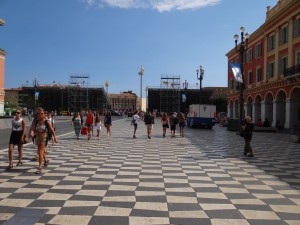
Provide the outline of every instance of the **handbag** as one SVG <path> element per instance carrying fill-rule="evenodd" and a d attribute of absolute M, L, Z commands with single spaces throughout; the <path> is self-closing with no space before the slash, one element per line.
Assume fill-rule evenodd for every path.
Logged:
<path fill-rule="evenodd" d="M 244 138 L 250 138 L 252 133 L 250 131 L 246 130 L 242 130 L 240 133 L 240 136 Z"/>

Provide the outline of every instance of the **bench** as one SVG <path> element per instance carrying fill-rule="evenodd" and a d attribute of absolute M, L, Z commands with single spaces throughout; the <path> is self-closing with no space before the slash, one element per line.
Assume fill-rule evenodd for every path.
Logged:
<path fill-rule="evenodd" d="M 277 128 L 273 127 L 262 127 L 254 126 L 254 130 L 252 131 L 261 132 L 277 132 Z"/>

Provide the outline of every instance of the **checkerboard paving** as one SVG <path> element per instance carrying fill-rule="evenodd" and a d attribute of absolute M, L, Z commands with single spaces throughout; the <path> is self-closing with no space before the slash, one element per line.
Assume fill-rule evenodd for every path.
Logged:
<path fill-rule="evenodd" d="M 48 148 L 49 166 L 43 168 L 41 175 L 35 175 L 37 163 L 29 160 L 35 155 L 36 147 L 31 144 L 24 146 L 24 159 L 23 166 L 14 168 L 8 172 L 3 169 L 7 166 L 7 150 L 1 150 L 0 170 L 0 224 L 32 224 L 113 225 L 119 224 L 126 225 L 170 224 L 183 225 L 209 224 L 218 225 L 242 225 L 250 224 L 263 225 L 300 224 L 300 145 L 292 142 L 289 135 L 283 134 L 255 133 L 252 145 L 255 155 L 254 159 L 243 156 L 243 140 L 234 133 L 218 126 L 211 130 L 185 128 L 185 137 L 171 138 L 169 132 L 167 137 L 163 138 L 159 120 L 155 125 L 152 139 L 147 139 L 145 124 L 139 123 L 136 140 L 132 138 L 133 127 L 130 127 L 130 120 L 126 118 L 115 122 L 112 128 L 112 137 L 102 135 L 99 142 L 94 136 L 89 142 L 85 136 L 76 141 L 73 133 L 59 137 L 59 144 Z"/>

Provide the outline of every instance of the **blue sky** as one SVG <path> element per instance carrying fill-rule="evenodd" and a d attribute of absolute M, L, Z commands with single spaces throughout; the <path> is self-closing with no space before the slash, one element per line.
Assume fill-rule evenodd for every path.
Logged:
<path fill-rule="evenodd" d="M 278 0 L 25 0 L 0 0 L 0 17 L 6 22 L 4 26 L 0 28 L 0 48 L 4 49 L 7 53 L 5 68 L 5 88 L 12 88 L 19 87 L 27 81 L 31 84 L 33 79 L 37 78 L 40 84 L 50 84 L 54 82 L 62 84 L 68 84 L 70 74 L 84 74 L 90 76 L 90 86 L 104 86 L 105 81 L 109 81 L 109 93 L 117 93 L 124 91 L 133 90 L 139 97 L 140 81 L 139 73 L 140 65 L 144 65 L 143 92 L 148 87 L 159 87 L 161 75 L 180 75 L 182 81 L 187 80 L 191 87 L 197 88 L 196 70 L 201 64 L 205 71 L 202 87 L 215 86 L 227 86 L 227 60 L 225 54 L 234 47 L 234 34 L 239 32 L 240 25 L 244 25 L 250 34 L 256 30 L 265 20 L 266 6 L 274 6 Z"/>

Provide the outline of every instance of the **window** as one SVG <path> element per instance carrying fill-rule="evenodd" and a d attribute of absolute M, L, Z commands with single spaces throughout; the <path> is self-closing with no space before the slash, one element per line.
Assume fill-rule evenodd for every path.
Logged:
<path fill-rule="evenodd" d="M 258 58 L 262 56 L 262 44 L 260 43 L 256 45 L 255 48 L 255 58 Z"/>
<path fill-rule="evenodd" d="M 288 42 L 288 26 L 285 27 L 279 31 L 279 45 L 282 45 Z"/>
<path fill-rule="evenodd" d="M 262 69 L 261 68 L 257 68 L 256 71 L 256 82 L 260 82 L 262 79 Z"/>
<path fill-rule="evenodd" d="M 300 18 L 299 18 L 293 21 L 293 37 L 295 38 L 299 36 L 300 36 Z"/>
<path fill-rule="evenodd" d="M 253 75 L 252 71 L 249 71 L 248 74 L 248 84 L 252 84 L 253 82 Z"/>
<path fill-rule="evenodd" d="M 278 64 L 279 68 L 279 75 L 283 75 L 285 72 L 285 71 L 288 67 L 288 57 L 283 57 L 285 58 L 281 58 L 279 61 L 279 66 Z"/>
<path fill-rule="evenodd" d="M 275 77 L 274 76 L 274 71 L 275 73 L 274 69 L 275 67 L 274 66 L 274 62 L 270 63 L 267 65 L 267 78 Z"/>
<path fill-rule="evenodd" d="M 253 57 L 252 50 L 253 49 L 249 49 L 247 52 L 246 58 L 246 62 L 252 62 Z"/>
<path fill-rule="evenodd" d="M 274 49 L 275 49 L 275 44 L 276 38 L 275 40 L 275 35 L 271 35 L 273 36 L 268 37 L 267 42 L 267 50 L 268 52 Z"/>

